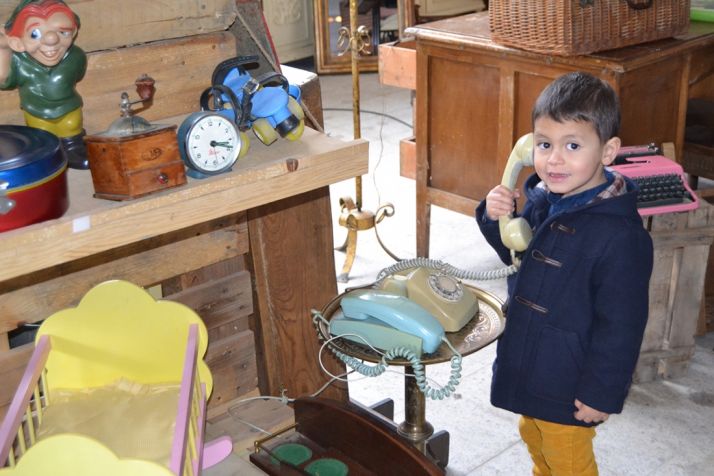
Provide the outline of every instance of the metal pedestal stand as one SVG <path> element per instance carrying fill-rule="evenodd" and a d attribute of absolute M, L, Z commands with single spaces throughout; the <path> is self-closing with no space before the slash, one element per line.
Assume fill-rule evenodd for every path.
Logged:
<path fill-rule="evenodd" d="M 347 253 L 341 272 L 336 279 L 340 282 L 347 282 L 349 273 L 354 262 L 356 252 L 358 232 L 376 227 L 377 223 L 386 216 L 392 216 L 394 207 L 390 204 L 379 208 L 376 214 L 362 209 L 362 177 L 355 177 L 355 188 L 356 196 L 354 201 L 349 197 L 340 198 L 341 213 L 338 224 L 347 228 L 348 234 L 343 245 L 336 249 Z M 339 31 L 338 47 L 341 48 L 340 55 L 351 52 L 351 66 L 353 101 L 353 130 L 355 139 L 361 139 L 360 107 L 359 64 L 360 54 L 367 50 L 371 42 L 369 30 L 364 26 L 357 26 L 358 15 L 357 0 L 349 0 L 350 28 L 342 27 Z M 379 239 L 380 244 L 390 256 L 397 260 L 384 246 Z"/>

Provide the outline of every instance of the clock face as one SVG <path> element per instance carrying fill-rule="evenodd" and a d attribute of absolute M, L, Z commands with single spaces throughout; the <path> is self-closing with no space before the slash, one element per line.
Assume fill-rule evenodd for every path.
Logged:
<path fill-rule="evenodd" d="M 233 122 L 220 114 L 207 114 L 199 117 L 186 133 L 185 142 L 185 152 L 192 166 L 202 173 L 214 174 L 223 171 L 231 167 L 236 161 L 239 155 L 241 147 L 241 139 L 239 131 Z"/>

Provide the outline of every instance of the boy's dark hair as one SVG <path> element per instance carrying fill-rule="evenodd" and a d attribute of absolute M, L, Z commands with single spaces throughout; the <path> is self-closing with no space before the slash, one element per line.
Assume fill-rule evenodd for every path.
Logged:
<path fill-rule="evenodd" d="M 593 125 L 602 143 L 617 135 L 619 130 L 620 122 L 620 111 L 618 98 L 611 86 L 604 81 L 590 74 L 581 72 L 572 72 L 559 77 L 548 86 L 539 96 L 532 111 L 532 117 L 533 125 L 539 117 L 548 117 L 558 122 L 568 121 L 587 122 Z"/>

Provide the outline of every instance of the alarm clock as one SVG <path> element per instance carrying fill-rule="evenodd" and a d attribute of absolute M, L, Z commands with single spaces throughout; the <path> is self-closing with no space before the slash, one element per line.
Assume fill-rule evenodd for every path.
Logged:
<path fill-rule="evenodd" d="M 248 138 L 244 132 L 240 130 L 241 114 L 235 95 L 229 88 L 220 85 L 216 85 L 206 89 L 202 94 L 200 99 L 201 111 L 190 114 L 182 123 L 177 132 L 180 155 L 187 168 L 187 176 L 200 179 L 230 171 L 237 160 L 246 154 L 249 146 Z M 229 97 L 231 109 L 227 109 L 222 98 Z M 213 96 L 213 110 L 209 106 L 209 96 Z"/>

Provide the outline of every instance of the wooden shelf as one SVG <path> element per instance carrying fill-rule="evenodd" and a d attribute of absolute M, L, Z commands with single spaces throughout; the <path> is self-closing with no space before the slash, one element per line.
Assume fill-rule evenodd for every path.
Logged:
<path fill-rule="evenodd" d="M 341 141 L 306 128 L 303 138 L 296 142 L 281 140 L 268 147 L 256 140 L 252 141 L 248 156 L 240 160 L 232 172 L 203 180 L 189 179 L 189 184 L 130 201 L 118 202 L 92 198 L 93 188 L 89 171 L 69 170 L 70 208 L 62 218 L 39 223 L 0 234 L 0 282 L 49 267 L 68 262 L 155 236 L 276 201 L 366 173 L 368 166 L 368 144 L 365 140 Z"/>

